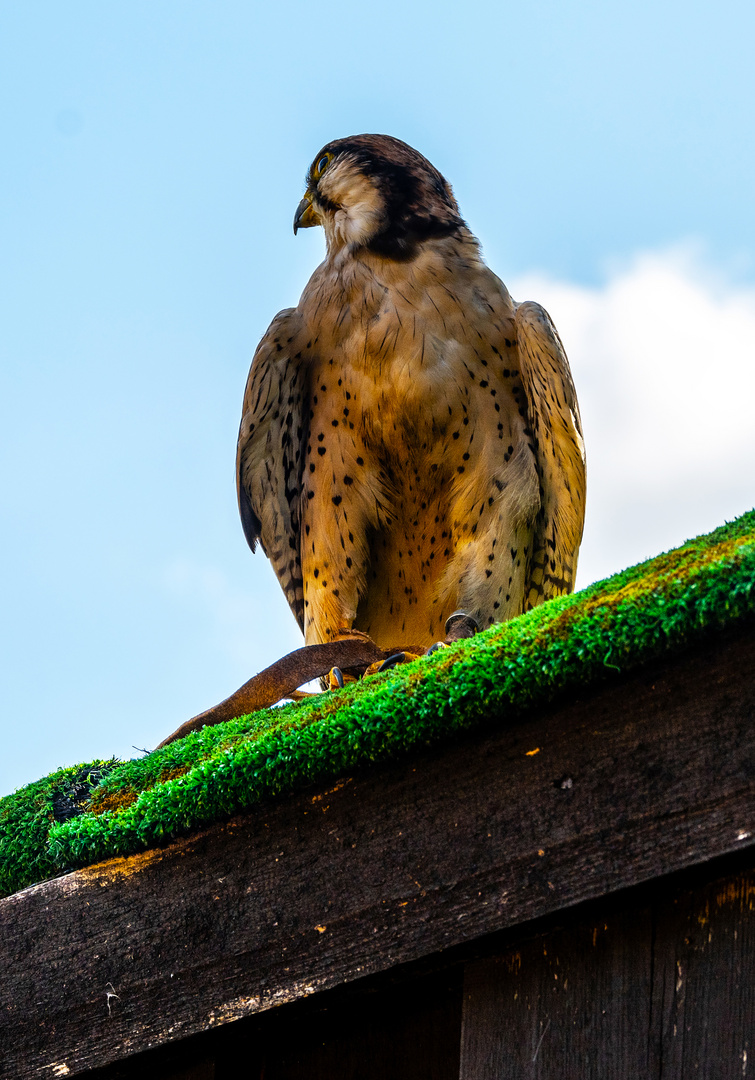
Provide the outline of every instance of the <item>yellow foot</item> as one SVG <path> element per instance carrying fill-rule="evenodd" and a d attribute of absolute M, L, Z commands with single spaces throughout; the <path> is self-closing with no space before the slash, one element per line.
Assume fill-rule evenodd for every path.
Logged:
<path fill-rule="evenodd" d="M 437 641 L 429 647 L 426 651 L 425 655 L 432 655 L 436 651 L 443 648 L 447 648 L 447 643 L 444 641 Z"/>
<path fill-rule="evenodd" d="M 399 664 L 407 663 L 419 658 L 424 653 L 416 652 L 404 651 L 395 652 L 384 660 L 374 663 L 365 671 L 365 677 L 385 671 Z"/>
<path fill-rule="evenodd" d="M 339 667 L 333 667 L 330 671 L 327 677 L 327 684 L 326 689 L 331 691 L 337 689 L 342 688 L 348 683 L 354 682 L 358 681 L 356 676 L 347 673 L 343 673 Z"/>

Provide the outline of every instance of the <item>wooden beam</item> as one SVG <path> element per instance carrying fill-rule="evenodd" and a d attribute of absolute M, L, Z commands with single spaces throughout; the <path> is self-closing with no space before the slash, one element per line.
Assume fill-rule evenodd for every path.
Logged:
<path fill-rule="evenodd" d="M 652 1080 L 684 1080 L 689 1076 L 745 1078 L 755 1032 L 755 919 L 752 909 L 755 898 L 755 871 L 749 870 L 679 891 L 656 890 L 641 903 L 611 910 L 610 901 L 569 925 L 520 943 L 498 955 L 466 965 L 460 1080 L 517 1080 L 525 1076 L 538 1080 L 625 1080 L 639 1076 Z"/>
<path fill-rule="evenodd" d="M 0 902 L 0 970 L 3 984 L 0 1035 L 2 1077 L 69 1076 L 308 995 L 753 844 L 755 803 L 755 635 L 752 626 L 736 637 L 641 671 L 514 724 L 493 716 L 487 729 L 406 760 L 379 763 L 368 773 L 344 778 L 329 790 L 301 793 L 160 850 L 95 866 L 28 889 Z"/>

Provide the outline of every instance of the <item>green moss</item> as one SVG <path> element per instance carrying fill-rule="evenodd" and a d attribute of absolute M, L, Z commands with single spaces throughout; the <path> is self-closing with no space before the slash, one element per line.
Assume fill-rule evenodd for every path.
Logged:
<path fill-rule="evenodd" d="M 6 895 L 35 882 L 51 877 L 60 872 L 60 867 L 49 849 L 48 838 L 51 827 L 59 820 L 73 816 L 88 799 L 92 790 L 118 763 L 113 760 L 107 762 L 99 761 L 62 769 L 0 800 L 0 895 Z"/>
<path fill-rule="evenodd" d="M 51 794 L 71 770 L 65 770 L 0 802 L 0 861 L 7 866 L 2 882 L 6 891 L 63 869 L 138 851 L 251 807 L 285 792 L 332 779 L 380 759 L 405 753 L 483 723 L 505 723 L 575 687 L 603 680 L 671 651 L 678 651 L 755 614 L 755 510 L 712 533 L 571 596 L 561 598 L 459 645 L 305 704 L 269 710 L 206 729 L 139 760 L 114 767 L 91 794 L 82 814 L 63 822 L 52 822 Z M 35 821 L 26 843 L 22 821 Z"/>

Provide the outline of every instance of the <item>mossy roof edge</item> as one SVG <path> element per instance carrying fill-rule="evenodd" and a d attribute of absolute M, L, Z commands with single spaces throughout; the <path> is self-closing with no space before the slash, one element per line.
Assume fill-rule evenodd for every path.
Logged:
<path fill-rule="evenodd" d="M 566 598 L 553 601 L 509 623 L 498 625 L 473 640 L 302 705 L 267 710 L 198 732 L 145 758 L 116 765 L 99 762 L 60 771 L 0 801 L 0 890 L 6 893 L 69 868 L 139 851 L 250 808 L 269 798 L 319 782 L 325 782 L 377 761 L 428 745 L 485 722 L 511 720 L 575 687 L 600 681 L 669 652 L 680 651 L 710 633 L 755 616 L 755 510 L 727 525 Z M 53 821 L 52 795 L 83 781 L 92 769 L 98 782 L 83 805 L 84 812 L 63 823 Z"/>

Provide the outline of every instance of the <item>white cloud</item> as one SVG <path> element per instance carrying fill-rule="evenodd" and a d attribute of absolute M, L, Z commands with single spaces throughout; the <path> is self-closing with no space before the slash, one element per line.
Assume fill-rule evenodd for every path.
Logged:
<path fill-rule="evenodd" d="M 638 255 L 630 265 L 615 270 L 602 287 L 586 288 L 532 274 L 508 283 L 516 300 L 535 299 L 549 310 L 567 348 L 579 396 L 588 454 L 588 510 L 578 586 L 667 549 L 755 506 L 755 287 L 737 287 L 709 269 L 693 247 Z"/>

